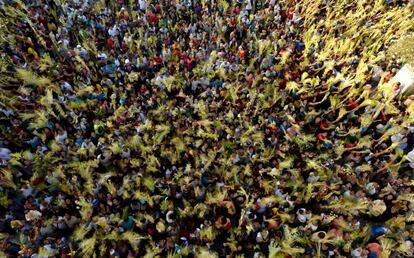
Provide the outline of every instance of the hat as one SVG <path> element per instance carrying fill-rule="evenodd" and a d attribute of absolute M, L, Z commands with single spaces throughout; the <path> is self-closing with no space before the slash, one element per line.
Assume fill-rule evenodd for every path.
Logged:
<path fill-rule="evenodd" d="M 25 217 L 27 221 L 32 221 L 40 219 L 42 215 L 39 211 L 35 210 L 31 210 L 27 213 L 26 213 Z"/>
<path fill-rule="evenodd" d="M 379 123 L 376 127 L 377 130 L 379 131 L 383 129 L 384 127 L 384 125 L 380 124 Z"/>
<path fill-rule="evenodd" d="M 383 200 L 374 200 L 370 206 L 370 213 L 374 216 L 379 216 L 383 214 L 386 211 L 387 207 Z"/>
<path fill-rule="evenodd" d="M 23 225 L 22 221 L 18 220 L 12 220 L 10 223 L 12 229 L 21 228 Z"/>

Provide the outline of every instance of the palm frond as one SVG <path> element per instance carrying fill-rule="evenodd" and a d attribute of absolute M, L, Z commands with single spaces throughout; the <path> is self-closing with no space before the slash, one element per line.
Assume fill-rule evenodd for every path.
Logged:
<path fill-rule="evenodd" d="M 97 242 L 96 235 L 94 235 L 90 238 L 82 240 L 79 244 L 79 248 L 82 255 L 86 257 L 88 256 L 92 256 L 94 254 L 95 250 L 95 246 Z"/>
<path fill-rule="evenodd" d="M 21 69 L 17 69 L 16 72 L 16 76 L 21 80 L 22 80 L 25 85 L 29 85 L 42 86 L 51 84 L 51 82 L 49 78 L 39 76 L 32 71 L 30 70 Z"/>

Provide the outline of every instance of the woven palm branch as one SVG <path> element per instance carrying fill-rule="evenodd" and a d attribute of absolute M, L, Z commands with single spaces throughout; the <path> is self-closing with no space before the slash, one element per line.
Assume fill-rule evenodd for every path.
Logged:
<path fill-rule="evenodd" d="M 153 205 L 154 202 L 153 201 L 152 197 L 147 193 L 139 191 L 135 191 L 134 195 L 134 199 L 142 200 L 148 202 L 149 205 Z"/>
<path fill-rule="evenodd" d="M 147 189 L 151 192 L 153 192 L 155 188 L 156 181 L 151 177 L 145 177 L 143 180 L 143 182 Z"/>
<path fill-rule="evenodd" d="M 297 83 L 293 81 L 291 81 L 286 84 L 286 89 L 290 92 L 296 92 L 300 89 L 300 85 Z"/>
<path fill-rule="evenodd" d="M 58 254 L 58 251 L 56 250 L 53 251 L 55 252 L 50 253 L 46 248 L 40 247 L 38 251 L 36 256 L 39 257 L 52 257 Z"/>
<path fill-rule="evenodd" d="M 289 156 L 279 163 L 278 168 L 280 170 L 282 170 L 286 168 L 291 168 L 291 165 L 292 167 L 294 161 L 294 157 L 290 156 Z"/>
<path fill-rule="evenodd" d="M 11 170 L 6 168 L 2 168 L 0 171 L 0 172 L 2 175 L 2 177 L 0 179 L 0 186 L 5 187 L 16 189 L 17 186 L 15 185 L 12 172 Z"/>
<path fill-rule="evenodd" d="M 393 247 L 395 251 L 404 255 L 404 256 L 408 257 L 412 256 L 413 253 L 412 252 L 407 244 L 406 240 L 401 236 L 396 239 L 396 240 L 398 247 Z"/>
<path fill-rule="evenodd" d="M 34 85 L 39 86 L 52 84 L 49 78 L 39 76 L 32 71 L 30 70 L 21 69 L 17 69 L 16 72 L 16 77 L 23 81 L 24 84 L 27 85 Z"/>
<path fill-rule="evenodd" d="M 230 85 L 227 87 L 229 96 L 233 103 L 235 103 L 238 99 L 239 98 L 237 94 L 238 94 L 239 90 L 239 88 L 234 85 Z"/>
<path fill-rule="evenodd" d="M 76 201 L 76 204 L 81 207 L 79 212 L 81 216 L 82 219 L 87 221 L 90 217 L 92 214 L 93 209 L 91 203 L 84 198 L 82 196 L 80 199 Z"/>
<path fill-rule="evenodd" d="M 200 232 L 200 239 L 204 241 L 213 241 L 216 237 L 217 232 L 216 232 L 212 226 L 207 226 L 209 227 L 204 227 Z"/>
<path fill-rule="evenodd" d="M 217 253 L 209 251 L 207 248 L 199 247 L 196 254 L 196 257 L 205 258 L 217 258 L 219 257 Z"/>
<path fill-rule="evenodd" d="M 21 166 L 23 166 L 21 162 L 19 161 L 21 161 L 23 157 L 22 158 L 22 153 L 16 152 L 15 153 L 11 153 L 11 159 L 7 162 L 13 166 L 23 167 Z"/>
<path fill-rule="evenodd" d="M 92 256 L 95 252 L 95 248 L 97 241 L 96 235 L 94 235 L 90 238 L 82 240 L 79 244 L 79 249 L 82 255 L 85 256 Z"/>
<path fill-rule="evenodd" d="M 178 82 L 175 77 L 171 76 L 170 77 L 164 78 L 162 81 L 166 87 L 167 89 L 167 91 L 171 91 L 172 89 L 176 89 L 178 85 Z"/>
<path fill-rule="evenodd" d="M 75 229 L 72 235 L 72 237 L 75 241 L 79 241 L 80 240 L 85 239 L 86 234 L 91 230 L 91 227 L 89 226 L 84 225 L 86 224 L 82 224 L 75 228 Z"/>
<path fill-rule="evenodd" d="M 196 109 L 199 114 L 203 119 L 207 117 L 208 113 L 209 113 L 208 108 L 204 102 L 205 101 L 199 100 L 196 104 Z"/>
<path fill-rule="evenodd" d="M 381 236 L 379 239 L 382 250 L 382 255 L 380 256 L 386 258 L 390 257 L 391 253 L 395 250 L 395 247 L 397 243 L 393 240 L 385 236 Z"/>
<path fill-rule="evenodd" d="M 399 201 L 406 201 L 412 203 L 414 203 L 414 194 L 410 193 L 403 193 L 399 195 L 397 199 Z"/>
<path fill-rule="evenodd" d="M 186 145 L 182 138 L 180 137 L 174 137 L 171 141 L 171 142 L 174 146 L 177 152 L 180 153 L 186 150 Z"/>
<path fill-rule="evenodd" d="M 408 63 L 414 66 L 414 60 L 413 62 L 414 52 L 414 34 L 410 34 L 405 36 L 401 38 L 392 45 L 388 50 L 388 55 L 394 55 L 398 56 L 406 63 Z"/>
<path fill-rule="evenodd" d="M 319 182 L 316 182 L 312 183 L 308 183 L 305 188 L 303 194 L 303 201 L 304 199 L 305 203 L 308 203 L 309 201 L 312 197 L 314 192 L 314 188 L 317 187 L 324 185 L 324 183 Z"/>
<path fill-rule="evenodd" d="M 198 214 L 196 215 L 200 218 L 204 218 L 204 217 L 208 211 L 209 209 L 209 208 L 206 204 L 200 203 L 198 203 L 194 208 L 194 214 Z"/>
<path fill-rule="evenodd" d="M 370 203 L 367 201 L 360 201 L 354 202 L 350 200 L 342 199 L 339 201 L 335 202 L 331 202 L 331 204 L 322 207 L 334 209 L 336 213 L 348 215 L 348 214 L 352 215 L 365 214 L 369 211 L 369 207 Z"/>
<path fill-rule="evenodd" d="M 46 54 L 42 55 L 39 66 L 39 68 L 41 71 L 45 71 L 51 67 L 54 66 L 54 63 L 51 58 L 49 53 L 44 53 Z"/>
<path fill-rule="evenodd" d="M 125 240 L 129 242 L 134 250 L 138 250 L 138 246 L 141 240 L 147 239 L 144 237 L 132 231 L 127 231 L 123 233 L 122 234 L 120 237 L 122 240 Z"/>
<path fill-rule="evenodd" d="M 159 161 L 158 160 L 154 155 L 150 155 L 146 160 L 147 164 L 147 171 L 151 172 L 155 172 L 159 171 L 158 169 L 160 165 Z"/>
<path fill-rule="evenodd" d="M 22 121 L 24 121 L 35 118 L 37 114 L 34 112 L 30 112 L 32 113 L 21 113 L 20 115 L 20 119 L 21 117 Z"/>
<path fill-rule="evenodd" d="M 211 133 L 207 133 L 200 129 L 200 130 L 197 131 L 197 136 L 202 137 L 200 138 L 210 139 L 214 139 L 212 140 L 217 141 L 219 137 L 217 134 Z"/>
<path fill-rule="evenodd" d="M 216 189 L 213 193 L 208 192 L 206 195 L 206 201 L 204 201 L 208 204 L 215 204 L 223 202 L 227 196 L 227 190 L 220 189 Z"/>
<path fill-rule="evenodd" d="M 35 116 L 33 120 L 32 118 L 32 122 L 29 123 L 28 129 L 39 129 L 43 128 L 47 125 L 49 120 L 48 119 L 45 112 L 43 111 L 36 111 L 34 112 Z M 22 114 L 25 119 L 29 117 L 31 116 Z"/>
<path fill-rule="evenodd" d="M 283 203 L 284 201 L 285 200 L 277 196 L 270 196 L 262 198 L 260 203 L 263 205 L 266 205 L 270 203 L 274 204 L 279 203 Z"/>
<path fill-rule="evenodd" d="M 319 172 L 323 172 L 324 170 L 324 169 L 318 161 L 311 159 L 309 159 L 306 161 L 306 165 L 308 169 L 315 170 Z"/>
<path fill-rule="evenodd" d="M 331 105 L 332 108 L 335 109 L 337 108 L 340 101 L 339 97 L 337 96 L 330 96 L 329 98 Z"/>
<path fill-rule="evenodd" d="M 399 216 L 392 218 L 386 222 L 386 226 L 387 225 L 391 228 L 395 228 L 397 229 L 404 230 L 406 226 L 406 218 L 403 216 Z"/>
<path fill-rule="evenodd" d="M 302 248 L 298 247 L 295 245 L 299 242 L 298 239 L 298 234 L 297 229 L 291 229 L 287 226 L 283 226 L 283 238 L 280 242 L 272 241 L 271 242 L 269 246 L 269 257 L 282 257 L 280 258 L 287 256 L 287 255 L 295 257 L 299 256 L 305 252 L 306 251 Z"/>
<path fill-rule="evenodd" d="M 103 240 L 109 240 L 120 241 L 121 239 L 120 235 L 117 231 L 113 230 L 112 229 L 111 233 L 107 234 L 100 239 Z"/>
<path fill-rule="evenodd" d="M 156 125 L 155 129 L 156 131 L 156 135 L 154 136 L 154 140 L 156 144 L 160 144 L 168 133 L 170 132 L 170 126 L 166 125 L 162 125 L 158 124 L 160 125 Z"/>
<path fill-rule="evenodd" d="M 103 181 L 103 185 L 107 188 L 108 192 L 112 195 L 116 195 L 117 189 L 110 179 Z"/>

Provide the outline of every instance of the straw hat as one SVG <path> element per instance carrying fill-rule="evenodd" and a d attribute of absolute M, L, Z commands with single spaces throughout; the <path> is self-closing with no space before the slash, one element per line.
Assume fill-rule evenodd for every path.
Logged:
<path fill-rule="evenodd" d="M 387 207 L 383 200 L 376 200 L 375 201 L 374 200 L 370 206 L 370 211 L 371 215 L 375 216 L 379 216 L 383 214 L 386 211 Z"/>

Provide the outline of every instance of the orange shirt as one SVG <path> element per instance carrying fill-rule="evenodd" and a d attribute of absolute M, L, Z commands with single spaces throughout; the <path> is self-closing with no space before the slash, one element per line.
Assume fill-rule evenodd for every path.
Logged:
<path fill-rule="evenodd" d="M 245 51 L 243 49 L 239 49 L 238 51 L 238 55 L 240 59 L 244 59 L 245 57 Z"/>
<path fill-rule="evenodd" d="M 372 252 L 376 253 L 378 257 L 380 257 L 382 248 L 381 247 L 378 243 L 371 243 L 367 245 L 367 249 L 371 252 Z"/>

